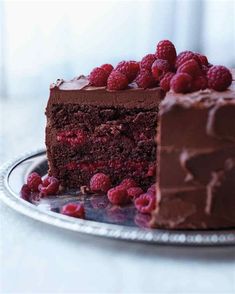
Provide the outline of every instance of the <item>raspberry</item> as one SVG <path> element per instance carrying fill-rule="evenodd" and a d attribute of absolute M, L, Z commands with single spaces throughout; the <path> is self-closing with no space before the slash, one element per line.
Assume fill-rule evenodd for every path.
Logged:
<path fill-rule="evenodd" d="M 171 80 L 170 85 L 172 90 L 176 93 L 185 93 L 190 92 L 192 84 L 192 77 L 186 73 L 178 73 L 174 75 L 174 76 Z"/>
<path fill-rule="evenodd" d="M 38 190 L 39 185 L 42 183 L 42 180 L 39 174 L 35 172 L 31 173 L 27 178 L 27 184 L 30 190 L 34 192 L 37 192 Z"/>
<path fill-rule="evenodd" d="M 191 51 L 184 51 L 182 52 L 177 56 L 175 65 L 176 67 L 177 68 L 178 68 L 187 61 L 191 59 L 195 59 L 198 63 L 200 66 L 201 64 L 200 58 L 197 55 Z"/>
<path fill-rule="evenodd" d="M 103 69 L 108 73 L 109 76 L 111 72 L 112 72 L 113 68 L 114 67 L 110 64 L 104 64 L 100 67 Z"/>
<path fill-rule="evenodd" d="M 192 84 L 192 91 L 196 91 L 206 89 L 207 87 L 208 82 L 206 77 L 201 75 L 201 76 L 196 77 L 193 81 Z"/>
<path fill-rule="evenodd" d="M 129 196 L 131 199 L 135 199 L 136 198 L 145 192 L 141 189 L 143 188 L 137 187 L 131 187 L 127 189 L 128 198 Z"/>
<path fill-rule="evenodd" d="M 160 82 L 160 86 L 163 90 L 167 92 L 168 91 L 170 90 L 170 82 L 172 78 L 173 78 L 175 74 L 171 72 L 169 72 L 165 74 L 163 78 L 162 78 Z"/>
<path fill-rule="evenodd" d="M 201 70 L 199 65 L 196 61 L 195 59 L 191 59 L 186 61 L 182 64 L 182 65 L 178 67 L 177 73 L 186 73 L 193 77 L 195 77 L 201 74 Z"/>
<path fill-rule="evenodd" d="M 58 142 L 66 143 L 67 144 L 73 147 L 84 144 L 86 141 L 87 137 L 84 131 L 82 130 L 69 130 L 71 131 L 66 130 L 59 133 L 58 133 L 56 138 Z"/>
<path fill-rule="evenodd" d="M 129 82 L 132 82 L 136 77 L 139 71 L 139 63 L 135 61 L 121 61 L 117 66 L 115 70 L 116 70 L 122 73 L 127 77 Z"/>
<path fill-rule="evenodd" d="M 154 77 L 156 81 L 160 81 L 166 73 L 170 71 L 170 65 L 168 61 L 166 60 L 160 59 L 156 59 L 153 64 L 151 69 L 153 77 Z"/>
<path fill-rule="evenodd" d="M 54 195 L 58 192 L 59 188 L 59 182 L 57 178 L 48 176 L 43 180 L 42 184 L 39 185 L 39 189 L 41 196 Z"/>
<path fill-rule="evenodd" d="M 129 82 L 128 81 L 127 77 L 125 75 L 118 71 L 114 70 L 110 75 L 108 78 L 107 85 L 107 89 L 110 90 L 121 90 L 127 88 Z"/>
<path fill-rule="evenodd" d="M 147 69 L 142 69 L 136 78 L 135 81 L 137 84 L 139 88 L 149 88 L 154 86 L 156 82 L 155 81 L 150 71 L 146 70 Z"/>
<path fill-rule="evenodd" d="M 208 65 L 208 60 L 206 56 L 199 53 L 195 53 L 195 55 L 199 58 L 201 65 L 209 66 Z"/>
<path fill-rule="evenodd" d="M 69 216 L 79 218 L 85 218 L 85 212 L 84 205 L 80 203 L 68 203 L 61 207 L 60 213 Z"/>
<path fill-rule="evenodd" d="M 222 66 L 212 66 L 208 71 L 207 76 L 208 80 L 208 84 L 209 88 L 211 88 L 217 91 L 223 91 L 225 90 L 231 85 L 232 81 L 232 75 L 231 73 L 226 67 Z"/>
<path fill-rule="evenodd" d="M 104 69 L 100 67 L 95 67 L 91 72 L 89 76 L 89 81 L 91 85 L 98 87 L 106 86 L 107 84 L 107 80 L 109 75 L 107 71 Z"/>
<path fill-rule="evenodd" d="M 153 64 L 156 59 L 155 55 L 153 54 L 147 54 L 147 55 L 143 57 L 140 63 L 140 67 L 141 69 L 145 69 L 151 71 L 152 64 Z"/>
<path fill-rule="evenodd" d="M 110 189 L 107 194 L 109 201 L 113 204 L 118 205 L 122 205 L 128 203 L 129 199 L 127 192 L 127 190 L 122 186 L 117 186 L 115 187 Z"/>
<path fill-rule="evenodd" d="M 125 187 L 127 189 L 133 187 L 137 187 L 137 183 L 131 178 L 127 178 L 125 179 L 121 182 L 119 186 Z"/>
<path fill-rule="evenodd" d="M 156 207 L 156 199 L 152 194 L 146 193 L 145 194 L 141 194 L 138 198 L 135 199 L 135 206 L 138 211 L 145 214 L 151 213 Z"/>
<path fill-rule="evenodd" d="M 29 185 L 24 184 L 21 189 L 20 194 L 21 198 L 27 201 L 31 200 L 30 199 L 31 191 L 29 187 L 27 186 Z"/>
<path fill-rule="evenodd" d="M 91 191 L 96 192 L 106 192 L 110 189 L 111 185 L 110 177 L 103 173 L 98 173 L 94 175 L 93 176 L 90 180 L 90 187 Z"/>
<path fill-rule="evenodd" d="M 155 54 L 157 58 L 166 60 L 168 61 L 170 65 L 174 65 L 176 58 L 176 50 L 174 45 L 171 41 L 167 40 L 162 40 L 157 44 L 156 53 L 157 54 Z"/>

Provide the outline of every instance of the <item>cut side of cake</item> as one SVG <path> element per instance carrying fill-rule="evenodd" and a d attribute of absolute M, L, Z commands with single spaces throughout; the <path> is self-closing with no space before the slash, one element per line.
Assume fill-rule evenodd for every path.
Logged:
<path fill-rule="evenodd" d="M 91 178 L 94 174 L 101 172 L 109 175 L 114 186 L 125 178 L 134 178 L 137 183 L 146 188 L 155 182 L 156 172 L 156 135 L 158 106 L 164 93 L 160 88 L 146 89 L 138 89 L 134 85 L 123 91 L 108 91 L 102 87 L 90 87 L 87 77 L 81 76 L 69 82 L 59 81 L 51 86 L 51 90 L 46 112 L 47 117 L 46 142 L 49 167 L 49 174 L 57 177 L 64 188 L 68 189 L 88 186 Z"/>

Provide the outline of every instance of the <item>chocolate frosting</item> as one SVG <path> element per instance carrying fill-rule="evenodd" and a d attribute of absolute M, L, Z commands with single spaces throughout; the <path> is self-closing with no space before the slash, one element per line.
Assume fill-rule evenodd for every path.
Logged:
<path fill-rule="evenodd" d="M 51 104 L 75 104 L 114 107 L 116 106 L 128 108 L 146 108 L 150 109 L 158 107 L 160 102 L 164 96 L 164 92 L 159 88 L 161 87 L 147 89 L 137 88 L 135 83 L 130 84 L 128 89 L 117 91 L 109 91 L 104 87 L 94 87 L 89 85 L 88 78 L 84 76 L 80 76 L 70 81 L 65 81 L 61 79 L 55 83 L 51 85 L 50 90 L 50 97 L 48 103 L 47 109 L 49 109 Z"/>
<path fill-rule="evenodd" d="M 223 139 L 228 140 L 235 142 L 235 130 L 234 132 L 235 124 L 235 98 L 234 101 L 229 101 L 220 103 L 212 108 L 209 112 L 207 126 L 207 134 L 211 136 L 213 136 L 219 139 Z"/>
<path fill-rule="evenodd" d="M 160 106 L 158 144 L 158 193 L 159 203 L 153 217 L 155 226 L 162 228 L 185 229 L 229 228 L 235 227 L 235 129 L 235 81 L 227 91 L 217 92 L 209 89 L 187 94 L 176 94 L 169 91 Z"/>
<path fill-rule="evenodd" d="M 225 161 L 224 168 L 218 172 L 214 172 L 211 181 L 207 187 L 207 198 L 206 213 L 210 215 L 215 215 L 215 216 L 227 219 L 229 221 L 235 222 L 235 157 L 229 159 Z"/>

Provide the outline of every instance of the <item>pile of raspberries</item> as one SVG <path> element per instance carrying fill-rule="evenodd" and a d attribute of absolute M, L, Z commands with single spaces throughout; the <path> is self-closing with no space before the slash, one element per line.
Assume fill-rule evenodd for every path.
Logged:
<path fill-rule="evenodd" d="M 110 203 L 121 206 L 132 203 L 134 204 L 137 211 L 143 214 L 149 215 L 155 209 L 157 204 L 156 197 L 156 188 L 155 184 L 149 187 L 145 193 L 132 178 L 127 178 L 121 181 L 120 184 L 113 187 L 109 176 L 103 173 L 96 173 L 91 177 L 88 189 L 89 192 L 100 194 L 106 193 Z M 46 196 L 55 195 L 59 193 L 60 184 L 57 178 L 48 176 L 42 180 L 41 176 L 36 172 L 32 172 L 27 179 L 27 183 L 22 186 L 20 194 L 23 199 L 30 202 L 36 194 L 38 200 Z M 69 216 L 79 218 L 85 218 L 85 208 L 82 202 L 70 202 L 61 207 L 60 213 Z"/>
<path fill-rule="evenodd" d="M 221 66 L 215 66 L 209 63 L 207 57 L 199 53 L 195 53 L 191 51 L 183 51 L 177 55 L 174 44 L 168 40 L 162 40 L 157 44 L 155 54 L 148 54 L 142 58 L 141 62 L 133 61 L 121 61 L 115 68 L 110 64 L 105 64 L 99 67 L 94 68 L 89 75 L 89 79 L 90 85 L 97 87 L 107 87 L 107 90 L 113 91 L 127 89 L 129 84 L 134 83 L 140 88 L 151 88 L 159 86 L 166 92 L 170 90 L 174 91 L 176 93 L 187 93 L 205 89 L 208 88 L 218 91 L 224 91 L 232 84 L 232 75 L 228 68 Z"/>

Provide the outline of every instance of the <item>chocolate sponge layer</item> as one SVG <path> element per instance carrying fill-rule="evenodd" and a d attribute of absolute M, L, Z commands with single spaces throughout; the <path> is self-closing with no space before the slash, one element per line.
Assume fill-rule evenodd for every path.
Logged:
<path fill-rule="evenodd" d="M 126 177 L 134 178 L 141 186 L 146 187 L 155 181 L 155 177 L 156 145 L 155 141 L 157 122 L 157 108 L 151 109 L 126 109 L 118 107 L 102 107 L 86 105 L 68 104 L 53 104 L 50 110 L 50 124 L 47 128 L 47 138 L 48 154 L 50 165 L 50 173 L 58 178 L 66 188 L 77 188 L 82 185 L 88 185 L 90 179 L 96 172 L 103 172 L 111 176 L 113 184 L 117 184 Z"/>

